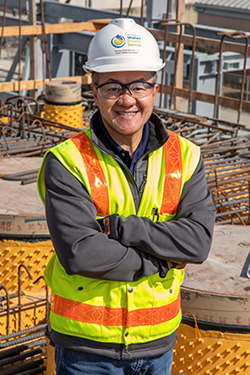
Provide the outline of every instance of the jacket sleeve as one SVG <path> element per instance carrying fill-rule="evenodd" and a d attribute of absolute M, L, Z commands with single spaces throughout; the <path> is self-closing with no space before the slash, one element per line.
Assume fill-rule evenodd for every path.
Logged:
<path fill-rule="evenodd" d="M 122 217 L 118 217 L 118 240 L 125 246 L 132 246 L 158 258 L 175 263 L 201 263 L 207 258 L 211 245 L 216 212 L 211 197 L 211 193 L 207 186 L 204 163 L 202 157 L 195 171 L 189 180 L 185 184 L 178 207 L 176 216 L 174 220 L 167 222 L 155 222 L 145 217 L 140 217 L 133 215 L 126 218 Z"/>
<path fill-rule="evenodd" d="M 45 203 L 46 217 L 52 241 L 60 262 L 68 274 L 78 274 L 86 277 L 109 280 L 132 281 L 159 271 L 159 264 L 161 261 L 154 256 L 129 246 L 124 245 L 113 239 L 109 239 L 107 235 L 103 233 L 101 227 L 96 220 L 96 210 L 92 200 L 82 184 L 59 162 L 53 154 L 49 153 L 46 160 L 45 169 L 45 184 L 46 192 Z"/>

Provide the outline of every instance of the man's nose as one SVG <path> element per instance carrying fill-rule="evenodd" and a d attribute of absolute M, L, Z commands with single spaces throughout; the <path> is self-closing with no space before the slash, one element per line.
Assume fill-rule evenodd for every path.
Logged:
<path fill-rule="evenodd" d="M 122 93 L 120 95 L 117 101 L 118 102 L 120 103 L 118 104 L 127 105 L 131 105 L 132 102 L 134 104 L 136 101 L 136 99 L 132 96 L 130 91 L 128 89 L 124 89 Z"/>

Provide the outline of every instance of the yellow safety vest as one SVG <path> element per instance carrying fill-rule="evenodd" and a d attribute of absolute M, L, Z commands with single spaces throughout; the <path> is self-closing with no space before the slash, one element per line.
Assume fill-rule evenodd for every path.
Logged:
<path fill-rule="evenodd" d="M 184 269 L 171 268 L 165 277 L 161 278 L 158 273 L 133 282 L 113 281 L 88 278 L 78 275 L 68 275 L 60 263 L 55 252 L 45 270 L 45 279 L 52 291 L 50 319 L 51 325 L 54 330 L 64 334 L 107 343 L 122 343 L 126 345 L 151 341 L 170 335 L 177 329 L 181 321 L 180 287 L 184 277 Z M 200 149 L 189 141 L 171 132 L 168 141 L 159 149 L 149 154 L 148 163 L 147 179 L 138 212 L 136 211 L 132 194 L 122 169 L 117 161 L 94 146 L 90 139 L 90 130 L 88 129 L 79 133 L 70 139 L 49 150 L 87 189 L 97 209 L 97 217 L 104 217 L 115 213 L 126 217 L 135 214 L 139 216 L 154 219 L 154 212 L 157 208 L 159 221 L 168 221 L 174 218 L 184 184 L 192 175 L 198 164 L 200 157 Z M 46 153 L 38 177 L 38 190 L 43 203 L 45 200 L 44 169 Z"/>

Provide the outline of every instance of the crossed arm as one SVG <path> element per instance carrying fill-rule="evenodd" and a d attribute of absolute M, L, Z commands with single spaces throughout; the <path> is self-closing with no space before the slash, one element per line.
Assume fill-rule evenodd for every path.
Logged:
<path fill-rule="evenodd" d="M 175 219 L 169 222 L 156 223 L 149 219 L 132 215 L 127 218 L 118 215 L 113 218 L 112 223 L 115 227 L 113 238 L 104 233 L 101 226 L 96 220 L 96 210 L 91 198 L 83 186 L 53 155 L 49 154 L 46 162 L 45 173 L 46 197 L 46 215 L 52 241 L 60 261 L 68 274 L 78 274 L 86 277 L 109 280 L 135 281 L 145 276 L 159 272 L 160 266 L 167 267 L 167 262 L 180 263 L 201 263 L 207 258 L 211 244 L 215 217 L 215 211 L 206 182 L 204 167 L 202 160 L 190 180 L 185 184 Z"/>

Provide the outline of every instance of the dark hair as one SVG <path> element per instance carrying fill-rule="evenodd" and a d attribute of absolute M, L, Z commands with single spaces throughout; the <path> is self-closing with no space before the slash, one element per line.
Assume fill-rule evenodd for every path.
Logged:
<path fill-rule="evenodd" d="M 94 72 L 92 72 L 92 82 L 98 84 L 99 83 L 99 79 L 100 73 Z"/>

